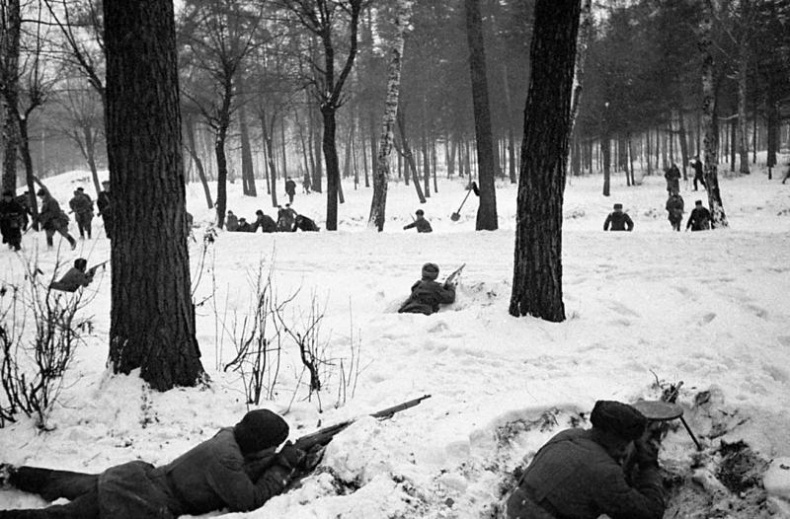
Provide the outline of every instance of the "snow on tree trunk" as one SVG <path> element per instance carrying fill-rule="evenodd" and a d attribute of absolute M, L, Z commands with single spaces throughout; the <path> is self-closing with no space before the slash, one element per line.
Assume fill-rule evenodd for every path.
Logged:
<path fill-rule="evenodd" d="M 394 44 L 391 50 L 391 57 L 388 68 L 387 92 L 381 132 L 376 156 L 375 171 L 373 178 L 373 194 L 368 226 L 381 232 L 384 228 L 386 213 L 386 204 L 390 166 L 390 158 L 392 151 L 394 136 L 394 128 L 398 111 L 402 61 L 406 33 L 411 15 L 411 2 L 406 0 L 398 0 L 395 24 L 396 30 L 396 36 Z"/>
<path fill-rule="evenodd" d="M 106 89 L 106 133 L 115 229 L 111 246 L 112 286 L 111 295 L 110 364 L 114 372 L 127 374 L 139 367 L 142 378 L 157 390 L 164 391 L 177 386 L 193 386 L 202 378 L 203 372 L 195 329 L 195 314 L 191 294 L 182 146 L 174 10 L 172 0 L 142 0 L 135 2 L 104 0 L 107 84 Z"/>
<path fill-rule="evenodd" d="M 718 157 L 718 137 L 715 123 L 716 111 L 715 83 L 714 74 L 714 61 L 712 53 L 712 21 L 714 14 L 713 0 L 705 0 L 705 7 L 701 24 L 701 32 L 699 44 L 702 60 L 702 80 L 703 102 L 701 123 L 704 134 L 703 140 L 704 158 L 704 174 L 708 196 L 709 207 L 712 217 L 712 228 L 728 227 L 728 223 L 722 203 L 717 173 Z"/>
<path fill-rule="evenodd" d="M 574 63 L 581 6 L 581 0 L 536 0 L 534 31 L 530 53 L 532 67 L 526 104 L 524 125 L 525 133 L 522 148 L 522 161 L 517 199 L 517 220 L 513 288 L 508 312 L 515 316 L 531 315 L 553 322 L 565 321 L 565 311 L 562 297 L 562 210 L 571 124 L 571 100 L 573 87 Z"/>
<path fill-rule="evenodd" d="M 470 56 L 470 64 L 474 117 L 478 162 L 478 173 L 480 198 L 476 221 L 476 230 L 496 230 L 498 226 L 496 200 L 495 179 L 496 159 L 494 152 L 486 67 L 482 20 L 478 0 L 465 0 L 467 38 Z"/>

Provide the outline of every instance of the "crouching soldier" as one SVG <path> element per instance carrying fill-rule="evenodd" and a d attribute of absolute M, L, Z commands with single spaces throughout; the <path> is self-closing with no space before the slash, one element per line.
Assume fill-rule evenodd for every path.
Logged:
<path fill-rule="evenodd" d="M 613 207 L 614 211 L 608 215 L 604 223 L 604 231 L 608 231 L 611 225 L 611 231 L 632 231 L 634 227 L 634 223 L 628 214 L 623 212 L 623 207 L 621 203 L 616 203 Z"/>
<path fill-rule="evenodd" d="M 411 295 L 403 304 L 398 311 L 400 313 L 421 313 L 425 315 L 429 315 L 438 311 L 440 304 L 450 304 L 454 302 L 456 293 L 455 285 L 446 283 L 441 284 L 436 281 L 439 273 L 439 268 L 436 264 L 430 263 L 426 263 L 422 268 L 422 279 L 414 284 L 411 289 Z"/>
<path fill-rule="evenodd" d="M 590 416 L 592 430 L 569 429 L 559 433 L 540 449 L 519 480 L 517 488 L 507 500 L 507 519 L 596 519 L 603 514 L 612 518 L 645 519 L 660 519 L 665 512 L 664 494 L 657 459 L 658 447 L 645 438 L 647 419 L 633 407 L 619 402 L 597 401 Z M 631 452 L 634 472 L 626 473 L 622 463 Z"/>
<path fill-rule="evenodd" d="M 432 232 L 432 228 L 430 222 L 424 218 L 424 212 L 422 209 L 418 209 L 415 213 L 416 219 L 411 223 L 403 227 L 404 231 L 416 227 L 418 233 L 428 233 Z"/>
<path fill-rule="evenodd" d="M 39 494 L 47 500 L 66 497 L 70 503 L 37 510 L 18 510 L 0 511 L 0 518 L 33 518 L 128 519 L 151 518 L 172 519 L 186 514 L 199 515 L 225 508 L 232 512 L 245 512 L 259 508 L 271 497 L 280 493 L 290 481 L 297 468 L 302 468 L 307 460 L 305 453 L 288 444 L 275 454 L 274 449 L 288 437 L 289 427 L 279 415 L 267 410 L 255 410 L 248 413 L 233 427 L 223 428 L 212 438 L 200 444 L 161 468 L 142 461 L 134 461 L 113 467 L 98 475 L 59 471 L 30 467 L 4 466 L 10 485 L 20 490 Z M 262 454 L 272 450 L 265 463 L 260 463 Z"/>

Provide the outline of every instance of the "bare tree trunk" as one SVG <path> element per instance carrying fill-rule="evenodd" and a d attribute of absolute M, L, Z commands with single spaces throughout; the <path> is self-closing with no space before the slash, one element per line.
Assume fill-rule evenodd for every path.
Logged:
<path fill-rule="evenodd" d="M 703 146 L 705 151 L 704 170 L 709 207 L 712 217 L 712 226 L 715 229 L 729 226 L 724 210 L 721 198 L 717 174 L 718 156 L 718 144 L 717 131 L 715 123 L 716 113 L 716 99 L 714 79 L 714 62 L 712 52 L 712 41 L 711 37 L 714 9 L 713 0 L 705 0 L 699 45 L 702 55 L 702 86 L 703 96 L 702 119 L 701 124 L 704 130 Z"/>
<path fill-rule="evenodd" d="M 688 180 L 687 166 L 689 162 L 689 156 L 687 139 L 687 135 L 682 108 L 682 101 L 677 110 L 679 123 L 678 132 L 680 145 L 683 181 Z"/>
<path fill-rule="evenodd" d="M 403 175 L 408 179 L 409 173 L 411 173 L 414 186 L 420 203 L 422 204 L 426 203 L 426 199 L 422 191 L 416 165 L 411 148 L 406 137 L 405 126 L 405 116 L 402 107 L 398 107 L 397 118 L 397 122 L 400 138 L 400 142 L 402 147 L 406 165 L 406 173 Z M 408 180 L 405 182 L 408 184 Z"/>
<path fill-rule="evenodd" d="M 262 135 L 266 151 L 266 162 L 268 166 L 268 180 L 270 188 L 272 207 L 278 207 L 277 186 L 277 176 L 276 165 L 273 153 L 273 143 L 272 132 L 274 128 L 274 116 L 272 116 L 271 121 L 267 120 L 266 110 L 261 109 L 260 116 Z"/>
<path fill-rule="evenodd" d="M 180 111 L 173 2 L 166 0 L 142 0 L 130 3 L 123 0 L 104 0 L 105 37 L 107 61 L 106 110 L 107 143 L 115 228 L 111 245 L 112 285 L 110 344 L 110 364 L 116 373 L 128 373 L 140 367 L 142 379 L 161 392 L 177 386 L 194 386 L 204 376 L 195 331 L 195 317 L 191 294 L 183 163 L 181 154 Z"/>
<path fill-rule="evenodd" d="M 0 92 L 3 98 L 0 103 L 0 112 L 3 116 L 3 130 L 2 141 L 4 145 L 3 154 L 2 192 L 9 191 L 15 194 L 17 179 L 17 155 L 19 144 L 18 112 L 19 106 L 19 67 L 21 28 L 21 11 L 20 0 L 7 0 L 0 9 L 0 51 Z"/>
<path fill-rule="evenodd" d="M 738 113 L 737 136 L 737 149 L 740 160 L 739 167 L 739 173 L 744 174 L 749 174 L 748 139 L 747 96 L 747 79 L 749 64 L 749 52 L 747 42 L 741 42 L 739 46 L 738 67 Z"/>
<path fill-rule="evenodd" d="M 480 197 L 476 222 L 476 230 L 496 230 L 498 225 L 495 184 L 496 159 L 494 153 L 486 68 L 482 23 L 478 0 L 465 0 L 466 24 L 468 45 L 470 54 L 470 69 L 472 86 L 476 141 L 477 145 L 479 192 Z"/>
<path fill-rule="evenodd" d="M 196 145 L 194 122 L 192 118 L 188 117 L 185 125 L 188 142 L 187 150 L 195 164 L 205 195 L 208 209 L 212 209 L 214 205 L 211 195 L 203 164 L 201 159 L 197 152 Z"/>
<path fill-rule="evenodd" d="M 240 107 L 239 114 L 240 139 L 241 143 L 241 165 L 244 190 L 244 195 L 257 197 L 257 190 L 255 182 L 254 170 L 247 118 L 246 106 L 242 103 Z"/>
<path fill-rule="evenodd" d="M 387 194 L 390 170 L 390 159 L 394 137 L 394 128 L 398 111 L 402 63 L 405 35 L 411 15 L 411 9 L 407 2 L 399 0 L 395 23 L 397 34 L 395 42 L 391 50 L 391 55 L 388 67 L 387 90 L 381 131 L 375 165 L 375 172 L 373 176 L 373 194 L 368 224 L 369 229 L 375 227 L 378 232 L 383 231 L 385 222 Z"/>
<path fill-rule="evenodd" d="M 562 298 L 562 211 L 571 124 L 571 104 L 574 66 L 581 0 L 536 0 L 534 30 L 530 54 L 532 67 L 525 111 L 525 133 L 522 148 L 522 161 L 517 199 L 517 221 L 513 285 L 509 313 L 515 316 L 531 315 L 553 322 L 565 321 L 565 310 Z"/>

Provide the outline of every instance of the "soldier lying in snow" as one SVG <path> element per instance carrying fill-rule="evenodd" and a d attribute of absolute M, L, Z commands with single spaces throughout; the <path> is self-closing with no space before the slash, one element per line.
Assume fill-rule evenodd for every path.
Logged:
<path fill-rule="evenodd" d="M 71 502 L 38 510 L 16 510 L 0 511 L 0 519 L 44 517 L 91 519 L 131 519 L 148 518 L 171 519 L 187 514 L 198 515 L 225 508 L 233 512 L 246 512 L 260 507 L 271 497 L 282 492 L 306 457 L 302 451 L 289 444 L 267 458 L 266 464 L 259 461 L 263 451 L 272 451 L 288 437 L 289 427 L 280 416 L 270 411 L 261 409 L 248 412 L 236 426 L 221 429 L 214 437 L 200 444 L 166 465 L 157 467 L 142 461 L 135 461 L 112 467 L 100 474 L 86 474 L 27 467 L 0 466 L 0 481 L 4 472 L 10 485 L 20 490 L 39 494 L 50 501 L 64 496 Z"/>
<path fill-rule="evenodd" d="M 443 284 L 436 282 L 439 272 L 439 267 L 433 263 L 426 263 L 422 268 L 422 279 L 414 284 L 411 289 L 411 294 L 398 311 L 400 313 L 421 313 L 427 315 L 437 312 L 440 304 L 452 304 L 455 300 L 456 290 L 454 284 L 446 282 Z"/>

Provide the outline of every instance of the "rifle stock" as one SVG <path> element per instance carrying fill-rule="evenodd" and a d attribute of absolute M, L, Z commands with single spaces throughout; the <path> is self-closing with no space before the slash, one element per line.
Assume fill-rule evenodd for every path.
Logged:
<path fill-rule="evenodd" d="M 321 429 L 317 431 L 299 438 L 294 441 L 294 446 L 299 449 L 305 452 L 310 452 L 318 447 L 322 447 L 330 443 L 334 436 L 342 431 L 356 421 L 356 419 L 352 419 L 330 426 Z M 422 396 L 382 410 L 372 414 L 369 416 L 379 419 L 386 419 L 390 418 L 395 414 L 420 404 L 424 400 L 432 395 L 424 395 Z"/>

